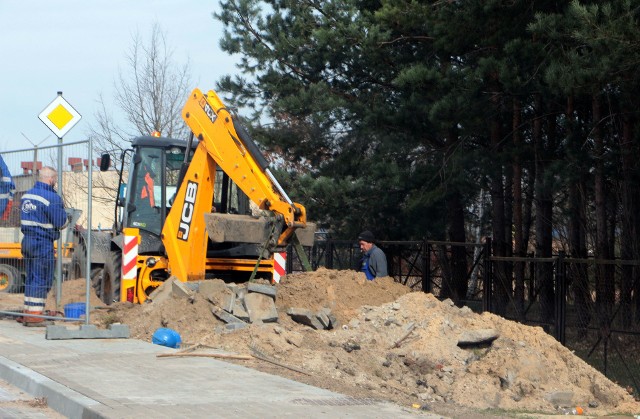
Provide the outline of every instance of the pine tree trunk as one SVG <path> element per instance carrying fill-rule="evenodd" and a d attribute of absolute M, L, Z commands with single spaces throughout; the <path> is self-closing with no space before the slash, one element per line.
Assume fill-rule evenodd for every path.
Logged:
<path fill-rule="evenodd" d="M 636 205 L 637 187 L 632 177 L 635 156 L 633 146 L 633 122 L 629 116 L 623 116 L 622 121 L 623 130 L 620 141 L 622 176 L 621 183 L 621 240 L 620 244 L 621 250 L 621 259 L 626 260 L 638 259 L 638 254 L 636 244 L 638 218 Z M 621 309 L 624 328 L 629 328 L 634 322 L 635 312 L 632 305 L 632 295 L 637 282 L 638 268 L 631 265 L 622 265 L 621 286 Z M 636 288 L 635 292 L 636 296 L 638 292 Z"/>
<path fill-rule="evenodd" d="M 451 274 L 449 288 L 452 291 L 450 296 L 456 305 L 460 305 L 466 296 L 468 287 L 466 249 L 464 245 L 451 245 L 450 270 Z M 447 203 L 449 218 L 449 229 L 448 231 L 449 241 L 461 243 L 465 243 L 465 226 L 464 207 L 459 193 L 451 193 L 447 199 Z"/>
<path fill-rule="evenodd" d="M 595 175 L 594 179 L 595 201 L 596 232 L 595 255 L 596 259 L 602 260 L 606 260 L 610 259 L 609 249 L 608 224 L 604 172 L 604 143 L 600 126 L 602 116 L 600 106 L 599 96 L 595 95 L 592 98 L 592 112 L 594 127 L 592 134 L 594 139 Z M 613 282 L 613 277 L 609 277 L 608 272 L 608 265 L 602 264 L 596 264 L 596 309 L 598 316 L 599 325 L 602 329 L 602 333 L 606 333 L 608 326 L 613 300 L 609 293 L 611 286 L 608 282 Z"/>
<path fill-rule="evenodd" d="M 535 222 L 536 240 L 535 245 L 536 257 L 545 258 L 550 258 L 552 254 L 552 194 L 546 180 L 546 163 L 549 153 L 544 143 L 542 132 L 541 100 L 537 97 L 536 110 L 538 114 L 534 122 L 534 128 L 533 137 L 536 151 L 536 155 Z M 552 323 L 554 316 L 554 299 L 553 266 L 552 262 L 537 262 L 536 267 L 536 287 L 539 291 L 540 302 L 541 320 L 546 323 Z M 550 138 L 554 134 L 555 124 L 551 124 L 545 137 Z M 550 121 L 553 116 L 549 116 L 546 121 Z"/>
<path fill-rule="evenodd" d="M 522 181 L 522 167 L 520 155 L 522 146 L 521 117 L 522 111 L 520 101 L 514 98 L 513 103 L 513 116 L 512 121 L 514 154 L 512 186 L 513 184 L 513 220 L 514 242 L 514 255 L 517 257 L 525 257 L 526 245 L 524 241 Z M 522 321 L 524 320 L 524 288 L 525 262 L 514 262 L 514 276 L 515 280 L 514 295 L 516 314 L 516 318 Z"/>
<path fill-rule="evenodd" d="M 505 229 L 505 212 L 504 199 L 503 170 L 501 164 L 496 164 L 493 169 L 492 173 L 491 186 L 490 192 L 492 201 L 492 234 L 494 238 L 492 245 L 492 253 L 496 256 L 506 256 Z M 510 293 L 510 282 L 505 274 L 504 262 L 495 262 L 494 277 L 494 288 L 495 302 L 494 312 L 499 315 L 505 316 Z M 493 152 L 497 154 L 500 147 L 501 134 L 500 123 L 497 117 L 490 123 L 490 133 Z"/>
<path fill-rule="evenodd" d="M 586 201 L 584 193 L 586 189 L 584 178 L 579 170 L 577 176 L 579 180 L 569 181 L 569 210 L 568 219 L 569 241 L 569 255 L 574 258 L 584 259 L 588 257 L 586 242 Z M 571 281 L 576 311 L 578 317 L 577 324 L 584 333 L 591 320 L 591 312 L 590 308 L 591 298 L 587 264 L 583 263 L 575 263 L 570 271 L 568 281 Z M 575 147 L 579 147 L 585 139 L 576 137 L 575 124 L 570 122 L 568 126 L 568 137 Z M 572 95 L 567 100 L 566 121 L 574 121 L 574 101 Z M 580 169 L 582 165 L 574 159 L 569 163 Z"/>

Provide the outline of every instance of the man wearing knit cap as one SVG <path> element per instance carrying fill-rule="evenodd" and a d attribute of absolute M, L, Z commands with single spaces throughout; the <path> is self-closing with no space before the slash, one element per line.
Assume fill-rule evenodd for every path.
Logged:
<path fill-rule="evenodd" d="M 365 230 L 358 237 L 360 248 L 363 253 L 363 257 L 360 271 L 361 270 L 365 273 L 367 280 L 372 280 L 378 277 L 384 277 L 388 276 L 387 267 L 387 262 L 386 257 L 383 251 L 375 245 L 375 237 L 371 231 Z"/>

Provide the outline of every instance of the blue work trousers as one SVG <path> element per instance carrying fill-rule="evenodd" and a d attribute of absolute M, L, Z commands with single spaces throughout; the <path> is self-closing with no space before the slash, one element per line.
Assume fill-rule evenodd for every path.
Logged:
<path fill-rule="evenodd" d="M 48 293 L 52 286 L 53 282 L 55 265 L 54 246 L 52 241 L 38 237 L 32 238 L 24 236 L 22 243 L 22 253 L 24 258 L 26 269 L 25 294 L 25 306 L 33 306 L 34 311 L 39 311 L 44 307 L 44 303 Z"/>

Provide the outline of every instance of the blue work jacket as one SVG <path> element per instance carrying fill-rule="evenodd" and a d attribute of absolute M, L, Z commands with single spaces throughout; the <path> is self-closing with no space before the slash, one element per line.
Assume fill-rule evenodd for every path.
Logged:
<path fill-rule="evenodd" d="M 22 196 L 21 203 L 21 230 L 25 237 L 32 239 L 43 239 L 52 241 L 57 240 L 60 236 L 60 230 L 65 224 L 67 218 L 62 199 L 56 192 L 53 187 L 45 183 L 37 181 L 33 188 L 28 191 Z"/>

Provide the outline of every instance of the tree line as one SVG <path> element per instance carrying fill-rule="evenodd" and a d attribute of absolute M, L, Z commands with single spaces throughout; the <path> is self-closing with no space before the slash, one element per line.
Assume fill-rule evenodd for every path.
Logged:
<path fill-rule="evenodd" d="M 215 17 L 224 24 L 223 51 L 240 56 L 237 74 L 224 77 L 216 88 L 239 108 L 253 111 L 248 120 L 253 136 L 266 148 L 284 157 L 279 172 L 293 198 L 307 206 L 309 216 L 328 228 L 336 238 L 352 238 L 363 228 L 372 228 L 381 239 L 405 240 L 423 238 L 463 242 L 490 235 L 495 256 L 551 256 L 560 249 L 577 258 L 640 260 L 638 113 L 640 54 L 640 0 L 596 1 L 445 0 L 429 1 L 383 0 L 223 0 Z M 596 299 L 610 307 L 615 302 L 612 265 L 601 265 L 592 280 Z M 623 273 L 620 299 L 628 309 L 639 306 L 640 275 L 631 264 Z M 524 271 L 502 271 L 506 293 L 522 299 Z M 460 298 L 466 294 L 466 280 L 457 280 L 450 293 Z M 462 272 L 467 271 L 464 250 L 450 260 Z"/>

